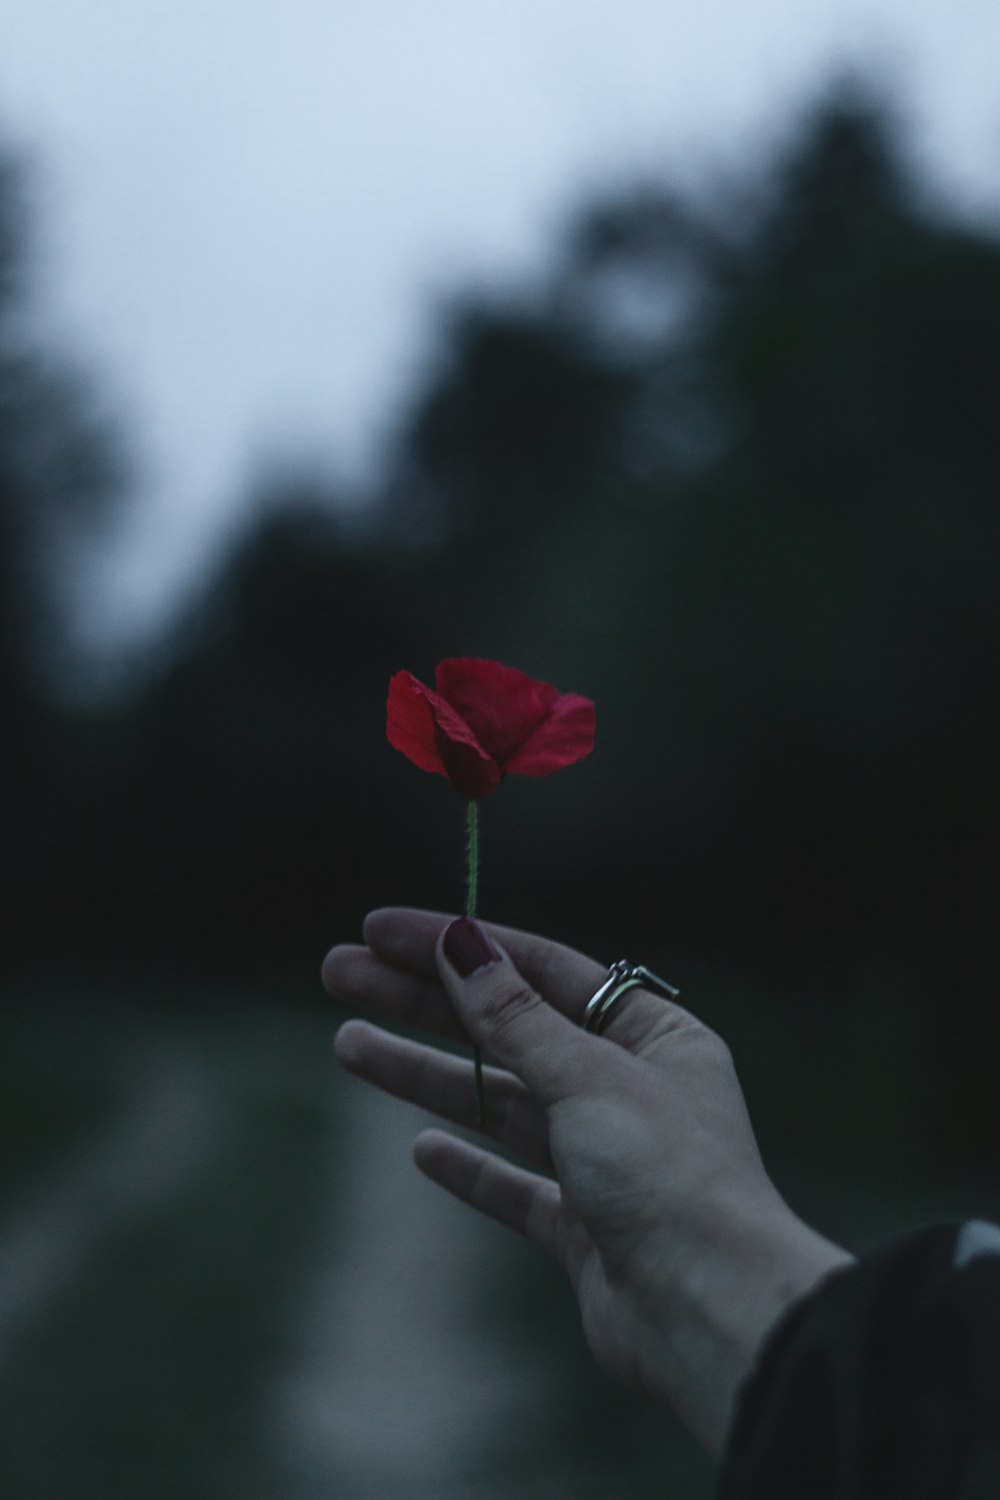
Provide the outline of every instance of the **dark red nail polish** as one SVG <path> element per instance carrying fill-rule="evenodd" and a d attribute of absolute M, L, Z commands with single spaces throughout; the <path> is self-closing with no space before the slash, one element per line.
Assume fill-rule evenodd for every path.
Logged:
<path fill-rule="evenodd" d="M 443 944 L 445 955 L 462 978 L 468 977 L 479 970 L 501 960 L 502 956 L 483 929 L 472 919 L 463 917 L 452 922 L 446 931 Z"/>

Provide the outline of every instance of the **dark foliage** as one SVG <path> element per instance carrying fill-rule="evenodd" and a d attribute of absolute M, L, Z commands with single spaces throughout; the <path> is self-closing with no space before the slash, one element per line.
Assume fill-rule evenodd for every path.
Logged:
<path fill-rule="evenodd" d="M 961 1076 L 1000 1042 L 991 997 L 998 806 L 998 431 L 994 406 L 1000 379 L 1000 245 L 922 200 L 876 110 L 837 99 L 816 112 L 787 154 L 740 202 L 684 200 L 653 188 L 593 207 L 571 231 L 561 272 L 521 307 L 464 302 L 450 319 L 446 358 L 414 403 L 362 541 L 343 532 L 330 496 L 275 491 L 136 696 L 109 711 L 71 714 L 42 695 L 35 663 L 53 655 L 41 545 L 116 490 L 114 455 L 73 384 L 19 345 L 9 316 L 0 355 L 0 688 L 4 701 L 4 867 L 12 960 L 288 980 L 308 986 L 327 941 L 353 931 L 368 904 L 395 898 L 454 905 L 460 889 L 460 810 L 448 788 L 401 765 L 383 741 L 384 685 L 400 666 L 427 675 L 443 654 L 493 655 L 598 700 L 600 744 L 591 764 L 559 785 L 505 789 L 486 822 L 486 909 L 609 951 L 624 943 L 715 972 L 722 986 L 752 982 L 849 1005 L 875 975 L 925 1013 L 930 1059 L 943 994 L 969 1028 Z M 0 280 L 17 305 L 7 185 Z"/>

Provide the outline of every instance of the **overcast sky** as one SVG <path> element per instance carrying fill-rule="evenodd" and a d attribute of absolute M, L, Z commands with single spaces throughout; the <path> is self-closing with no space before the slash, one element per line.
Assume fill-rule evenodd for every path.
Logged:
<path fill-rule="evenodd" d="M 230 522 L 255 473 L 278 455 L 300 450 L 354 475 L 371 468 L 430 340 L 435 305 L 456 284 L 513 285 L 541 265 L 568 208 L 591 189 L 662 165 L 686 178 L 760 154 L 827 79 L 851 66 L 886 76 L 910 126 L 914 154 L 944 189 L 970 210 L 996 219 L 1000 205 L 1000 3 L 992 0 L 566 0 L 3 0 L 0 22 L 0 129 L 33 159 L 40 301 L 52 339 L 87 356 L 134 443 L 141 502 L 105 602 L 107 628 L 121 628 L 161 605 Z"/>

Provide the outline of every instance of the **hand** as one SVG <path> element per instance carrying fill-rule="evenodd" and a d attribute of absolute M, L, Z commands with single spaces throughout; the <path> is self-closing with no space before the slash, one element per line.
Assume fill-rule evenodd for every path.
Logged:
<path fill-rule="evenodd" d="M 524 1159 L 530 1170 L 516 1167 L 475 1145 L 440 1131 L 425 1131 L 415 1142 L 416 1163 L 427 1176 L 464 1201 L 528 1236 L 562 1264 L 571 1279 L 591 1349 L 608 1371 L 670 1405 L 712 1452 L 722 1451 L 736 1395 L 766 1332 L 786 1306 L 850 1257 L 802 1224 L 781 1199 L 763 1168 L 727 1046 L 684 1009 L 640 988 L 621 999 L 600 1037 L 578 1026 L 585 1004 L 607 976 L 601 964 L 556 943 L 512 929 L 461 922 L 430 912 L 391 907 L 371 913 L 364 924 L 365 946 L 339 945 L 324 960 L 323 979 L 329 993 L 389 1020 L 413 1023 L 439 1036 L 477 1044 L 504 1067 L 486 1069 L 486 1134 Z M 341 1027 L 334 1047 L 349 1071 L 461 1127 L 476 1128 L 472 1063 L 352 1019 Z"/>

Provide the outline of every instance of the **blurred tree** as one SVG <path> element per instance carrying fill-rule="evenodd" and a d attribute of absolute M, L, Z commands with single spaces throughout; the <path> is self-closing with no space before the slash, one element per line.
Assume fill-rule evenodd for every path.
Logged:
<path fill-rule="evenodd" d="M 384 702 L 388 677 L 404 663 L 406 648 L 419 654 L 421 627 L 376 556 L 351 544 L 336 521 L 330 494 L 275 491 L 259 503 L 258 518 L 221 569 L 194 618 L 184 620 L 159 672 L 130 712 L 128 770 L 116 793 L 114 867 L 118 873 L 113 904 L 130 913 L 124 961 L 192 972 L 250 974 L 260 982 L 296 982 L 317 992 L 318 960 L 333 939 L 356 934 L 361 917 L 405 863 L 405 843 L 392 850 L 386 834 L 394 809 L 393 755 L 384 738 Z"/>
<path fill-rule="evenodd" d="M 935 1051 L 939 994 L 960 982 L 979 1057 L 992 1056 L 1000 1037 L 992 1005 L 993 867 L 1000 849 L 1000 806 L 994 769 L 1000 721 L 995 669 L 1000 635 L 997 389 L 1000 382 L 1000 246 L 989 232 L 958 223 L 912 182 L 885 114 L 863 98 L 840 93 L 819 107 L 778 164 L 734 198 L 689 201 L 647 188 L 583 215 L 553 286 L 532 307 L 471 311 L 458 326 L 446 371 L 417 405 L 403 464 L 418 532 L 431 512 L 439 562 L 421 568 L 484 654 L 503 654 L 600 700 L 602 736 L 591 768 L 586 836 L 579 835 L 568 783 L 505 814 L 505 847 L 518 917 L 598 940 L 644 942 L 664 919 L 691 953 L 742 967 L 762 964 L 776 985 L 869 995 L 871 974 L 925 1008 L 928 1057 Z M 620 870 L 629 870 L 630 912 L 613 903 Z M 955 1076 L 977 1067 L 969 1052 Z"/>
<path fill-rule="evenodd" d="M 927 1074 L 947 1056 L 952 1062 L 946 1107 L 925 1116 L 928 1132 L 982 1155 L 1000 1128 L 1000 1111 L 983 1062 L 1000 1046 L 1000 1026 L 991 996 L 1000 805 L 995 768 L 1000 732 L 1000 597 L 994 575 L 1000 537 L 1000 434 L 993 409 L 1000 382 L 1000 247 L 993 236 L 949 221 L 910 185 L 883 119 L 855 100 L 822 108 L 777 173 L 741 254 L 715 254 L 691 324 L 650 354 L 645 392 L 646 475 L 606 528 L 611 548 L 623 534 L 622 511 L 634 516 L 620 565 L 621 607 L 608 621 L 601 697 L 628 747 L 628 784 L 618 789 L 604 850 L 611 868 L 629 866 L 637 894 L 637 928 L 651 929 L 665 909 L 684 941 L 743 965 L 765 962 L 774 982 L 806 994 L 825 982 L 849 1000 L 869 994 L 868 973 L 924 1008 Z M 640 217 L 618 252 L 648 254 L 649 235 Z"/>
<path fill-rule="evenodd" d="M 697 349 L 707 411 L 726 412 L 727 442 L 682 488 L 675 478 L 660 488 L 659 520 L 644 535 L 660 560 L 656 587 L 634 598 L 633 638 L 656 639 L 665 648 L 667 696 L 680 705 L 690 775 L 706 764 L 705 800 L 713 801 L 740 849 L 728 845 L 733 900 L 710 903 L 724 923 L 765 935 L 778 911 L 777 947 L 829 942 L 832 927 L 852 944 L 916 946 L 925 964 L 935 943 L 949 951 L 982 906 L 982 882 L 999 829 L 993 778 L 982 773 L 998 728 L 992 673 L 1000 616 L 990 565 L 1000 539 L 996 490 L 1000 439 L 991 409 L 1000 371 L 1000 250 L 987 237 L 927 219 L 892 159 L 883 129 L 869 115 L 837 107 L 824 112 L 776 182 L 773 202 L 747 255 L 747 273 L 717 298 Z M 983 858 L 971 858 L 971 830 L 977 829 Z"/>
<path fill-rule="evenodd" d="M 820 969 L 850 994 L 866 991 L 865 973 L 884 972 L 929 1010 L 960 959 L 963 992 L 986 993 L 992 945 L 991 867 L 1000 839 L 996 786 L 998 443 L 992 400 L 1000 374 L 1000 247 L 988 232 L 957 223 L 912 182 L 885 118 L 863 99 L 838 96 L 818 107 L 780 161 L 732 194 L 681 195 L 647 185 L 585 211 L 572 227 L 555 275 L 517 305 L 460 300 L 446 323 L 443 358 L 413 404 L 365 530 L 351 537 L 333 519 L 335 497 L 278 485 L 196 611 L 180 627 L 141 700 L 92 739 L 67 735 L 73 758 L 101 751 L 90 825 L 106 874 L 95 878 L 86 838 L 67 856 L 61 901 L 86 878 L 91 904 L 71 940 L 106 952 L 114 913 L 118 956 L 309 975 L 336 911 L 349 927 L 371 899 L 455 900 L 457 852 L 446 789 L 399 766 L 381 737 L 385 679 L 402 665 L 425 675 L 444 654 L 494 655 L 599 700 L 599 753 L 573 779 L 505 794 L 503 817 L 487 818 L 486 896 L 509 918 L 553 927 L 590 946 L 644 944 L 664 921 L 694 961 L 761 967 L 775 985 L 808 984 Z M 5 526 L 22 526 L 27 492 L 105 493 L 99 465 L 66 455 L 103 452 L 72 401 L 34 400 L 61 438 L 20 445 L 5 464 Z M 36 452 L 50 463 L 35 488 L 18 475 Z M 992 1010 L 979 1004 L 979 1042 L 994 1045 Z M 620 870 L 629 870 L 630 911 L 618 901 Z M 7 376 L 22 402 L 37 385 Z"/>
<path fill-rule="evenodd" d="M 48 943 L 52 905 L 82 820 L 87 821 L 87 785 L 81 776 L 85 737 L 76 735 L 54 702 L 53 684 L 66 665 L 64 589 L 80 544 L 108 519 L 125 491 L 118 447 L 82 375 L 36 348 L 29 333 L 22 175 L 12 157 L 0 157 L 0 710 L 4 722 L 0 745 L 0 876 L 6 932 L 5 958 L 39 957 Z"/>
<path fill-rule="evenodd" d="M 400 459 L 386 489 L 384 527 L 419 571 L 421 609 L 434 631 L 438 655 L 497 655 L 505 625 L 531 590 L 538 549 L 559 522 L 573 523 L 613 479 L 621 440 L 621 424 L 633 395 L 628 373 L 617 368 L 578 330 L 543 308 L 534 311 L 465 303 L 451 311 L 447 355 L 435 382 L 418 400 L 402 435 Z"/>

